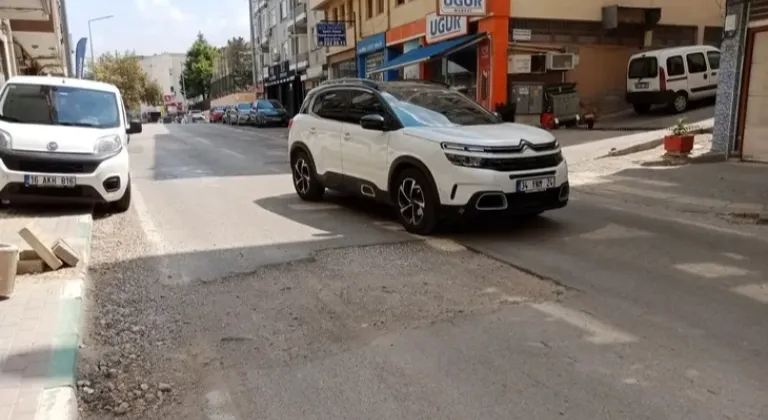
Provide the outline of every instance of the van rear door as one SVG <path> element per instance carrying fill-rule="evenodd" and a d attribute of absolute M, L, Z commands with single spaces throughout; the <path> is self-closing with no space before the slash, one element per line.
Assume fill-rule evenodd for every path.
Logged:
<path fill-rule="evenodd" d="M 659 72 L 659 63 L 656 56 L 636 56 L 631 58 L 628 65 L 627 82 L 627 92 L 639 92 L 660 91 Z"/>

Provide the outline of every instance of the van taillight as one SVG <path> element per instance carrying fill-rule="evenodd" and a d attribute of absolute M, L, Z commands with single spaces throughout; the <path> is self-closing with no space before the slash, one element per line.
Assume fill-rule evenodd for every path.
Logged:
<path fill-rule="evenodd" d="M 660 91 L 666 91 L 666 83 L 667 83 L 665 70 L 661 67 L 659 67 L 659 88 Z"/>
<path fill-rule="evenodd" d="M 290 130 L 291 127 L 293 122 L 293 119 L 290 119 L 288 122 L 288 129 Z"/>

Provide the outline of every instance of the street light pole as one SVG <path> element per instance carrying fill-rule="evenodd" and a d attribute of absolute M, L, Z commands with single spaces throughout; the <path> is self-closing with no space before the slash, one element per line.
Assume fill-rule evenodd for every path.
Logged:
<path fill-rule="evenodd" d="M 88 25 L 89 42 L 90 46 L 91 64 L 91 71 L 93 71 L 93 67 L 95 62 L 94 47 L 93 39 L 92 34 L 92 23 L 96 21 L 104 20 L 113 18 L 113 15 L 106 15 L 99 17 L 90 19 L 87 21 Z"/>

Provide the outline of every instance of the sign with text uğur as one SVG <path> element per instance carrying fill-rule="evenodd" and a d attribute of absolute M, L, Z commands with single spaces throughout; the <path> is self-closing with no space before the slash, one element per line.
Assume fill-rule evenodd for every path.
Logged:
<path fill-rule="evenodd" d="M 346 34 L 346 22 L 320 22 L 316 24 L 317 44 L 320 47 L 338 47 L 347 45 Z"/>
<path fill-rule="evenodd" d="M 486 16 L 487 12 L 487 2 L 490 0 L 437 0 L 438 4 L 437 10 L 437 14 L 443 16 L 469 16 L 473 17 L 482 16 Z"/>

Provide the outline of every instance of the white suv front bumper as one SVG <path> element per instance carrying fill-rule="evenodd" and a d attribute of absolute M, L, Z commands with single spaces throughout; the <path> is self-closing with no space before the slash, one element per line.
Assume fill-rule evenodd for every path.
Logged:
<path fill-rule="evenodd" d="M 47 201 L 81 203 L 85 204 L 114 202 L 122 198 L 129 184 L 129 159 L 127 149 L 122 149 L 118 154 L 103 158 L 89 155 L 63 154 L 38 152 L 0 152 L 0 199 L 15 202 L 36 202 Z M 25 175 L 68 177 L 75 177 L 75 187 L 29 186 L 25 184 Z"/>

